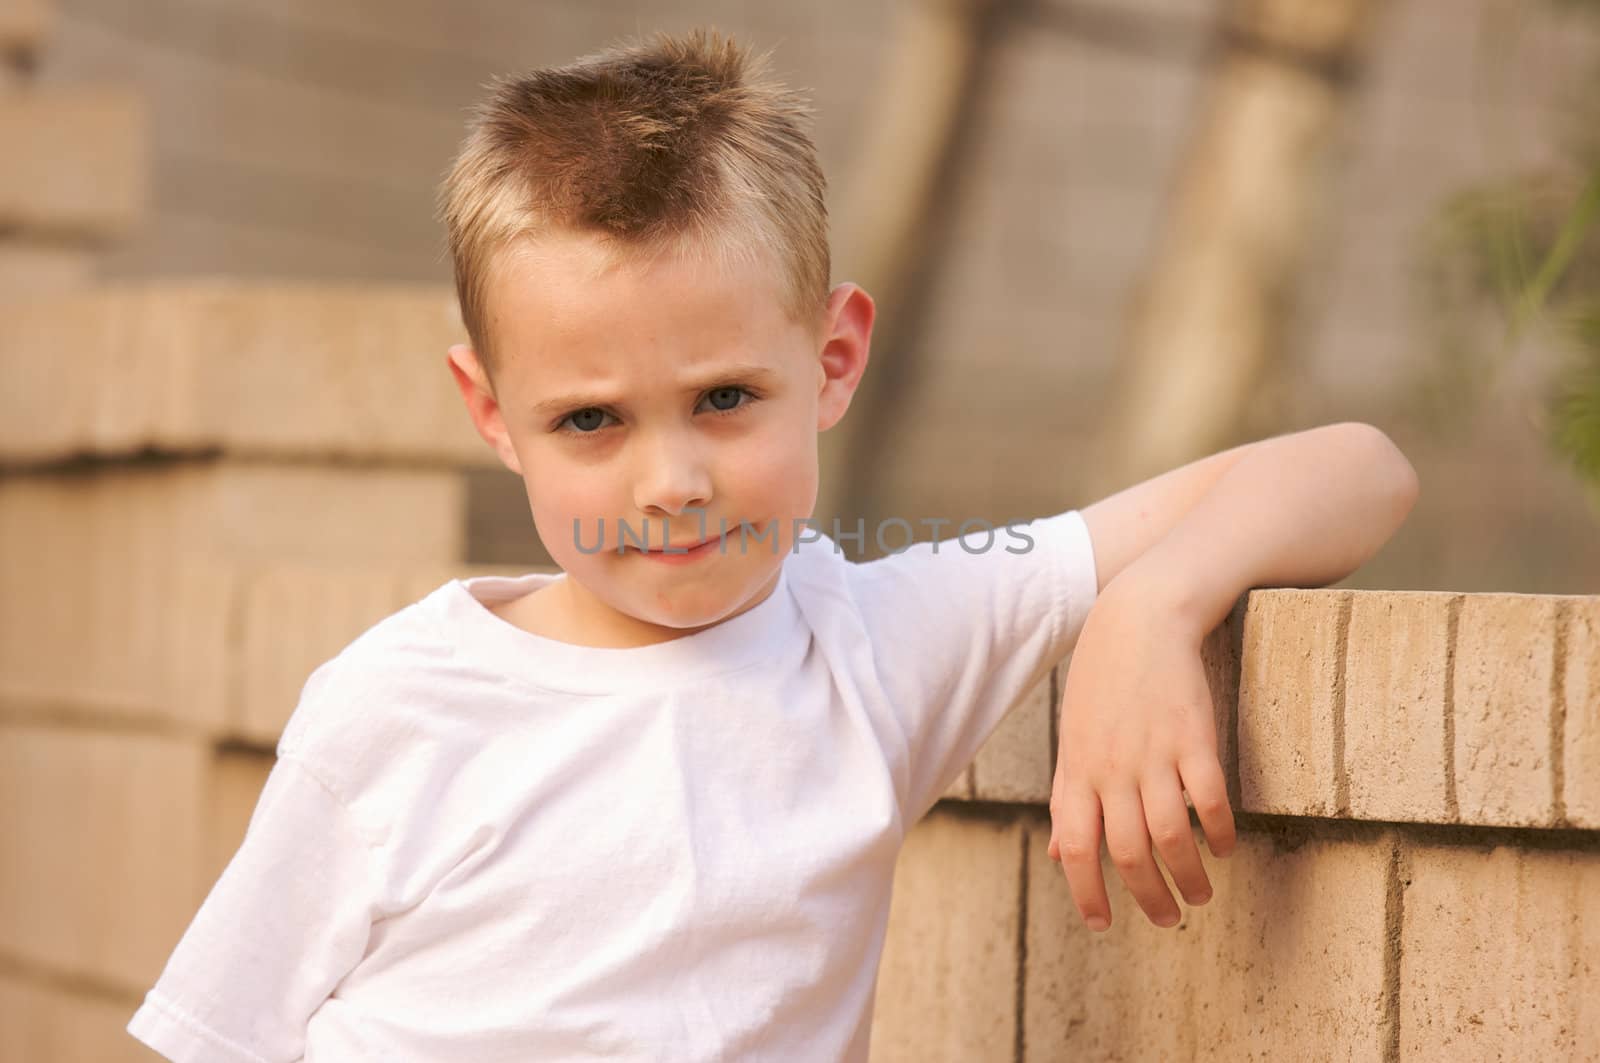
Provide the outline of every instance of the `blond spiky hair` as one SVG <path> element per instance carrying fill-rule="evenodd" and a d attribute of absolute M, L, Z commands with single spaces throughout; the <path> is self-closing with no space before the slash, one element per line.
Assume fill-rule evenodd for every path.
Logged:
<path fill-rule="evenodd" d="M 786 309 L 795 320 L 814 325 L 827 302 L 830 266 L 823 175 L 807 130 L 811 111 L 802 98 L 766 78 L 769 55 L 754 56 L 715 31 L 699 30 L 677 37 L 659 33 L 645 42 L 625 42 L 563 66 L 495 80 L 469 123 L 469 132 L 439 193 L 464 325 L 487 370 L 492 360 L 485 295 L 491 270 L 502 249 L 547 232 L 572 231 L 602 236 L 618 253 L 655 253 L 688 246 L 716 254 L 723 263 L 769 261 L 784 272 Z"/>

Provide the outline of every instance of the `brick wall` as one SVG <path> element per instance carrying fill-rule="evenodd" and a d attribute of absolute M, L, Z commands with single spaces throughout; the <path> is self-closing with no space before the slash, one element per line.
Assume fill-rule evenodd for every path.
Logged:
<path fill-rule="evenodd" d="M 1349 1059 L 1357 1060 L 1600 1059 L 1600 597 L 1257 589 L 1242 599 L 1204 648 L 1240 839 L 1232 857 L 1211 859 L 1195 826 L 1216 895 L 1168 930 L 1150 924 L 1103 855 L 1114 921 L 1103 935 L 1084 929 L 1059 866 L 1048 858 L 1052 698 L 1038 691 L 1015 708 L 953 791 L 910 834 L 902 853 L 874 1026 L 874 1060 Z"/>
<path fill-rule="evenodd" d="M 38 1061 L 152 1059 L 123 1028 L 240 842 L 272 763 L 276 741 L 310 671 L 369 626 L 455 576 L 511 570 L 465 564 L 465 480 L 475 462 L 492 459 L 452 395 L 436 387 L 444 350 L 461 331 L 449 290 L 438 286 L 318 287 L 220 282 L 84 286 L 6 304 L 0 370 L 12 386 L 0 391 L 0 915 L 0 1059 Z"/>
<path fill-rule="evenodd" d="M 0 394 L 0 797 L 0 1059 L 140 1058 L 121 1028 L 244 834 L 278 734 L 307 674 L 365 628 L 456 574 L 497 570 L 463 565 L 464 476 L 483 447 L 430 380 L 456 328 L 441 289 L 336 289 L 218 283 L 95 287 L 13 307 L 24 327 L 0 332 L 0 366 L 23 385 Z M 1083 931 L 1058 868 L 1045 857 L 1059 668 L 1015 707 L 903 851 L 879 989 L 876 1059 L 1226 1058 L 1270 1055 L 1354 1058 L 1581 1057 L 1600 1043 L 1600 910 L 1600 597 L 1273 589 L 1250 593 L 1204 647 L 1242 843 L 1232 858 L 1211 863 L 1217 897 L 1168 931 L 1147 924 L 1107 866 L 1116 918 L 1105 936 Z M 352 389 L 352 365 L 393 391 L 375 401 Z M 282 380 L 254 380 L 248 367 L 271 361 Z M 38 349 L 78 351 L 79 357 L 38 361 Z"/>
<path fill-rule="evenodd" d="M 1393 1058 L 1593 1058 L 1600 1032 L 1600 597 L 1260 589 L 1243 598 L 1203 649 L 1241 842 L 1231 859 L 1209 862 L 1217 896 L 1167 931 L 1147 923 L 1106 863 L 1115 921 L 1103 936 L 1082 929 L 1058 866 L 1045 857 L 1061 666 L 1011 711 L 936 809 L 911 831 L 900 860 L 874 1030 L 874 1059 Z M 0 334 L 0 364 L 10 374 L 43 337 L 79 337 L 86 318 L 124 321 L 103 353 L 58 363 L 47 389 L 7 393 L 6 424 L 52 393 L 76 396 L 70 433 L 0 436 L 0 1058 L 38 1060 L 149 1058 L 121 1029 L 241 839 L 304 677 L 368 626 L 455 575 L 516 570 L 463 564 L 466 457 L 483 449 L 462 418 L 424 404 L 409 409 L 410 438 L 359 430 L 359 405 L 318 403 L 343 389 L 350 368 L 385 358 L 395 395 L 424 395 L 453 322 L 439 311 L 440 290 L 376 288 L 333 291 L 223 283 L 100 287 L 29 303 L 27 329 Z M 286 384 L 221 384 L 252 342 L 269 344 Z M 140 365 L 144 372 L 107 375 L 104 365 Z"/>
<path fill-rule="evenodd" d="M 429 4 L 392 5 L 382 20 L 309 1 L 220 5 L 202 18 L 180 5 L 72 4 L 63 21 L 44 0 L 0 7 L 0 140 L 11 152 L 0 176 L 0 294 L 10 295 L 0 336 L 0 772 L 0 1060 L 150 1059 L 122 1028 L 243 835 L 304 676 L 367 626 L 454 575 L 515 570 L 466 565 L 466 485 L 491 460 L 440 379 L 442 353 L 460 329 L 444 287 L 416 284 L 417 249 L 431 246 L 418 205 L 451 141 L 470 68 L 434 49 Z M 1106 865 L 1116 916 L 1109 934 L 1085 932 L 1046 848 L 1060 669 L 1013 710 L 937 809 L 911 832 L 901 859 L 874 1031 L 874 1059 L 1600 1058 L 1600 598 L 1331 590 L 1253 592 L 1206 645 L 1240 839 L 1235 856 L 1210 864 L 1217 897 L 1168 931 L 1147 924 Z M 1067 359 L 1018 361 L 1017 350 L 1070 332 L 1079 346 L 1108 347 L 1182 126 L 1182 105 L 1203 74 L 1190 55 L 1166 61 L 1103 55 L 1079 40 L 1013 37 L 962 245 L 942 284 L 979 294 L 928 332 L 980 361 L 934 353 L 921 400 L 941 440 L 903 439 L 937 478 L 900 470 L 908 509 L 961 482 L 986 505 L 1060 510 L 1059 492 L 997 442 L 995 467 L 1027 469 L 1028 479 L 992 490 L 950 471 L 974 432 L 1035 402 L 1006 437 L 1032 454 L 1050 437 L 1067 453 L 1099 376 Z M 808 29 L 788 50 L 805 67 L 865 70 L 883 20 L 870 11 L 841 36 L 822 15 L 762 15 L 763 33 Z M 490 5 L 494 37 L 536 36 L 545 62 L 634 26 L 621 5 L 562 39 L 532 32 L 577 22 L 528 5 Z M 1116 97 L 1141 118 L 1121 127 L 1082 105 L 1072 155 L 1099 185 L 1074 179 L 1069 211 L 1053 210 L 1064 160 L 1051 157 L 1062 98 Z M 171 280 L 92 286 L 110 255 L 112 276 L 224 270 L 368 278 L 348 285 Z M 849 158 L 854 82 L 819 80 L 825 158 Z M 1414 0 L 1382 63 L 1412 71 L 1442 8 Z M 155 153 L 157 224 L 129 242 L 150 215 L 146 105 L 140 94 L 87 77 L 111 70 L 164 101 Z M 390 78 L 412 97 L 372 99 L 371 71 L 399 55 L 412 78 Z M 1027 301 L 999 333 L 984 324 L 995 285 Z M 61 25 L 73 51 L 40 82 L 37 52 Z M 1465 499 L 1485 496 L 1475 454 L 1461 451 Z M 399 194 L 384 182 L 406 151 L 415 189 Z M 973 369 L 1013 387 L 973 400 Z M 1366 298 L 1342 289 L 1340 320 L 1362 319 Z M 422 138 L 371 135 L 400 121 Z M 1503 466 L 1507 485 L 1525 479 L 1527 463 Z M 207 18 L 247 34 L 200 32 Z M 1568 571 L 1575 551 L 1544 550 Z M 1472 540 L 1451 520 L 1447 545 Z M 1337 267 L 1376 276 L 1364 258 Z"/>

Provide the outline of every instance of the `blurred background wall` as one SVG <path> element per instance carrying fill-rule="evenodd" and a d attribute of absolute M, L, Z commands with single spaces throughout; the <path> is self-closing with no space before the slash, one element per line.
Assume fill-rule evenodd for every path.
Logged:
<path fill-rule="evenodd" d="M 1200 0 L 956 0 L 783 3 L 455 0 L 59 0 L 52 35 L 31 76 L 38 85 L 104 83 L 135 87 L 149 103 L 151 205 L 146 223 L 99 259 L 105 280 L 185 276 L 449 282 L 432 196 L 473 102 L 490 76 L 564 61 L 633 32 L 713 24 L 774 52 L 777 73 L 812 94 L 834 221 L 835 279 L 883 279 L 872 370 L 885 383 L 851 409 L 852 452 L 836 461 L 857 514 L 1014 520 L 1077 506 L 1152 473 L 1134 458 L 1140 415 L 1199 426 L 1154 451 L 1163 468 L 1239 442 L 1338 419 L 1370 420 L 1395 437 L 1422 474 L 1423 496 L 1403 531 L 1346 586 L 1577 593 L 1600 588 L 1599 509 L 1586 506 L 1582 478 L 1546 444 L 1538 395 L 1567 348 L 1552 328 L 1533 326 L 1509 352 L 1490 298 L 1441 318 L 1438 273 L 1473 254 L 1438 255 L 1449 207 L 1465 193 L 1529 174 L 1570 178 L 1586 92 L 1593 98 L 1600 31 L 1593 3 L 1443 0 L 1311 6 L 1347 10 L 1353 28 L 1271 26 L 1271 5 Z M 1282 159 L 1233 154 L 1233 175 L 1288 169 L 1297 203 L 1291 252 L 1259 263 L 1271 332 L 1226 399 L 1167 374 L 1163 406 L 1147 398 L 1128 366 L 1162 343 L 1140 324 L 1154 303 L 1184 300 L 1163 262 L 1183 253 L 1185 224 L 1222 216 L 1203 190 L 1230 123 L 1266 122 L 1220 98 L 1221 72 L 1241 54 L 1299 71 L 1323 96 Z M 516 479 L 501 469 L 474 475 L 468 499 L 470 561 L 543 562 Z M 939 109 L 940 91 L 955 98 L 920 199 L 885 169 L 918 110 Z M 907 199 L 918 253 L 909 267 L 875 267 L 871 241 L 885 204 Z M 1443 339 L 1453 328 L 1489 350 L 1491 377 Z M 1253 40 L 1236 29 L 1252 17 L 1268 28 Z M 1542 252 L 1530 246 L 1521 269 L 1531 276 Z M 440 350 L 438 387 L 450 387 Z"/>
<path fill-rule="evenodd" d="M 0 503 L 0 1059 L 146 1059 L 123 1026 L 243 836 L 301 684 L 360 631 L 453 577 L 544 565 L 519 482 L 474 438 L 444 365 L 459 329 L 433 196 L 474 102 L 491 76 L 568 60 L 630 33 L 711 24 L 773 51 L 778 74 L 812 93 L 834 224 L 835 278 L 862 281 L 880 300 L 871 368 L 845 422 L 825 436 L 822 520 L 897 517 L 1007 520 L 1063 511 L 1232 444 L 1344 419 L 1380 425 L 1417 465 L 1423 495 L 1400 534 L 1343 586 L 1448 595 L 1259 594 L 1251 647 L 1211 654 L 1248 869 L 1183 938 L 1087 952 L 989 947 L 1075 924 L 1059 884 L 1038 878 L 1063 665 L 1008 716 L 903 857 L 875 1037 L 904 1058 L 978 1058 L 1029 1016 L 1024 1045 L 1139 1045 L 1138 1018 L 1168 1028 L 1163 1004 L 1223 989 L 1224 1035 L 1295 1059 L 1372 1028 L 1369 1004 L 1382 1003 L 1384 1059 L 1444 1033 L 1479 1032 L 1485 1056 L 1579 1029 L 1591 986 L 1550 956 L 1583 955 L 1578 910 L 1595 873 L 1595 602 L 1600 582 L 1600 3 L 1588 0 L 950 0 L 678 5 L 414 0 L 0 0 Z M 1061 1008 L 1087 969 L 1109 989 L 1087 1028 Z M 1277 849 L 1278 817 L 1318 822 L 1318 844 Z M 1413 968 L 1467 1019 L 1445 1023 L 1414 985 Z M 1332 908 L 1302 908 L 1293 881 L 1334 885 Z M 1242 638 L 1243 603 L 1213 648 Z M 1397 934 L 1401 882 L 1419 898 Z M 1204 941 L 1253 940 L 1218 961 Z M 1479 898 L 1465 922 L 1439 896 Z M 1557 403 L 1554 385 L 1574 379 L 1589 389 Z"/>

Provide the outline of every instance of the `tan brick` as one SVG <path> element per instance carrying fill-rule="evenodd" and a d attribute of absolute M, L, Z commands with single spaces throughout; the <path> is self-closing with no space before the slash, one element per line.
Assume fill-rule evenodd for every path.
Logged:
<path fill-rule="evenodd" d="M 1242 666 L 1243 634 L 1250 607 L 1251 591 L 1239 596 L 1227 617 L 1205 636 L 1200 647 L 1201 662 L 1213 703 L 1218 762 L 1223 772 L 1230 808 L 1241 808 L 1236 731 Z"/>
<path fill-rule="evenodd" d="M 1564 706 L 1563 795 L 1566 817 L 1573 826 L 1600 830 L 1600 596 L 1570 598 L 1564 631 L 1565 673 L 1562 693 Z"/>
<path fill-rule="evenodd" d="M 245 591 L 237 679 L 239 704 L 233 719 L 234 732 L 249 741 L 275 746 L 311 672 L 379 621 L 410 604 L 404 579 L 405 570 L 394 566 L 316 566 L 300 563 L 280 563 L 255 568 Z"/>
<path fill-rule="evenodd" d="M 1052 681 L 1048 673 L 1044 680 L 1025 695 L 1008 713 L 980 749 L 972 766 L 975 797 L 981 800 L 1045 804 L 1049 802 L 1053 777 L 1053 751 L 1051 747 L 1052 716 L 1057 710 L 1051 699 Z"/>
<path fill-rule="evenodd" d="M 1188 910 L 1177 927 L 1165 931 L 1151 926 L 1123 888 L 1109 860 L 1103 856 L 1102 868 L 1113 910 L 1113 927 L 1101 936 L 1091 933 L 1082 923 L 1060 865 L 1048 857 L 1051 826 L 1048 816 L 1031 824 L 1026 843 L 1028 865 L 1026 951 L 1023 1004 L 1025 1059 L 1032 1061 L 1072 1059 L 1197 1059 L 1188 996 L 1200 984 L 1192 979 L 1203 957 L 1194 943 L 1194 922 L 1201 910 Z"/>
<path fill-rule="evenodd" d="M 1595 1059 L 1600 1051 L 1600 853 L 1550 850 L 1421 846 L 1411 849 L 1409 881 L 1404 891 L 1400 970 L 1400 1059 Z"/>
<path fill-rule="evenodd" d="M 52 31 L 55 20 L 55 0 L 8 0 L 0 9 L 0 58 L 7 54 L 31 54 L 38 50 Z"/>
<path fill-rule="evenodd" d="M 1345 669 L 1345 767 L 1348 780 L 1350 813 L 1354 818 L 1403 821 L 1448 822 L 1452 817 L 1447 801 L 1446 741 L 1446 697 L 1449 678 L 1448 613 L 1453 595 L 1442 593 L 1401 593 L 1353 592 Z"/>
<path fill-rule="evenodd" d="M 1277 589 L 1252 592 L 1244 624 L 1237 724 L 1238 764 L 1242 810 L 1307 815 L 1333 815 L 1337 809 L 1334 725 L 1341 617 L 1351 592 Z"/>
<path fill-rule="evenodd" d="M 443 565 L 462 550 L 460 477 L 454 472 L 212 463 L 110 467 L 89 473 L 20 475 L 0 479 L 0 608 L 0 697 L 15 706 L 70 705 L 128 717 L 153 716 L 181 720 L 219 734 L 245 710 L 236 693 L 238 621 L 252 573 L 279 564 L 394 568 L 389 601 L 403 605 L 399 582 L 409 564 Z"/>
<path fill-rule="evenodd" d="M 188 556 L 177 559 L 167 591 L 163 625 L 164 651 L 152 665 L 154 675 L 151 702 L 154 711 L 168 719 L 179 720 L 215 737 L 227 734 L 238 717 L 238 622 L 247 568 L 227 559 L 203 556 Z"/>
<path fill-rule="evenodd" d="M 1028 840 L 1027 962 L 1024 1010 L 1025 1059 L 1379 1059 L 1381 1052 L 1385 891 L 1391 847 L 1384 837 L 1368 841 L 1307 840 L 1292 848 L 1260 833 L 1241 831 L 1233 856 L 1217 860 L 1201 849 L 1215 893 L 1208 905 L 1185 909 L 1177 927 L 1163 929 L 1149 922 L 1103 852 L 1102 870 L 1113 907 L 1112 928 L 1098 935 L 1084 928 L 1059 864 L 1047 858 L 1050 822 L 1044 816 L 1032 822 Z"/>
<path fill-rule="evenodd" d="M 0 395 L 0 456 L 16 462 L 56 459 L 77 452 L 120 454 L 150 446 L 175 451 L 212 450 L 258 456 L 404 459 L 434 463 L 496 465 L 498 460 L 474 430 L 445 363 L 447 347 L 465 339 L 451 288 L 431 285 L 291 285 L 213 279 L 104 286 L 91 292 L 36 298 L 17 308 L 0 339 L 0 365 L 15 384 Z M 41 349 L 61 353 L 39 365 Z"/>
<path fill-rule="evenodd" d="M 7 146 L 7 166 L 0 167 L 0 226 L 40 232 L 61 232 L 111 238 L 129 233 L 148 211 L 148 121 L 143 98 L 128 90 L 100 87 L 53 88 L 0 97 L 0 143 Z"/>
<path fill-rule="evenodd" d="M 1474 594 L 1463 599 L 1454 658 L 1454 747 L 1456 782 L 1461 822 L 1470 824 L 1540 826 L 1554 823 L 1553 768 L 1551 762 L 1552 695 L 1557 597 L 1516 594 Z"/>
<path fill-rule="evenodd" d="M 238 851 L 276 758 L 272 753 L 239 750 L 218 751 L 211 762 L 211 780 L 206 809 L 205 850 L 201 857 L 200 878 L 209 885 L 217 880 Z"/>
<path fill-rule="evenodd" d="M 171 571 L 177 527 L 165 479 L 145 467 L 114 475 L 17 476 L 0 479 L 0 538 L 7 546 L 0 554 L 0 690 L 8 699 L 31 704 L 71 702 L 129 716 L 158 711 L 152 702 L 165 652 L 164 635 L 170 615 L 164 575 Z"/>
<path fill-rule="evenodd" d="M 132 989 L 152 983 L 209 887 L 200 874 L 211 749 L 189 740 L 11 723 L 0 726 L 0 951 L 56 972 L 108 980 Z"/>
<path fill-rule="evenodd" d="M 456 470 L 224 461 L 174 465 L 180 528 L 186 533 L 184 546 L 197 552 L 247 560 L 422 564 L 442 564 L 458 560 L 464 552 L 464 487 Z"/>
<path fill-rule="evenodd" d="M 162 1058 L 127 1035 L 125 1027 L 138 1004 L 133 1000 L 119 1000 L 92 993 L 86 989 L 28 981 L 11 973 L 0 972 L 0 1059 L 22 1063 L 52 1063 L 56 1061 L 92 1061 L 102 1063 L 151 1063 Z"/>
<path fill-rule="evenodd" d="M 1009 1058 L 1015 1036 L 1021 827 L 941 805 L 917 823 L 908 834 L 897 863 L 887 937 L 878 976 L 870 1050 L 873 1062 L 907 1060 L 923 1063 Z"/>
<path fill-rule="evenodd" d="M 0 244 L 0 300 L 30 297 L 83 288 L 93 280 L 100 261 L 100 253 L 92 249 L 12 242 Z"/>
<path fill-rule="evenodd" d="M 69 457 L 101 446 L 94 433 L 95 416 L 113 349 L 122 330 L 125 299 L 113 293 L 87 291 L 29 298 L 6 306 L 6 328 L 0 331 L 0 367 L 9 385 L 0 390 L 0 460 L 21 463 Z"/>
<path fill-rule="evenodd" d="M 488 464 L 498 460 L 474 430 L 445 363 L 448 346 L 466 340 L 452 289 L 432 286 L 314 286 L 246 289 L 218 285 L 170 294 L 162 305 L 150 305 L 156 317 L 182 322 L 179 357 L 187 357 L 194 382 L 192 413 L 200 420 L 195 429 L 229 448 L 272 453 L 302 452 L 351 457 L 380 454 L 387 457 Z M 217 411 L 240 411 L 219 419 Z"/>

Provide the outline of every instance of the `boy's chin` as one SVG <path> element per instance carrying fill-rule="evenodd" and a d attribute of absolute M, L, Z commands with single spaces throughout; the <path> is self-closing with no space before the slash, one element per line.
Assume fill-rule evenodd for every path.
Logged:
<path fill-rule="evenodd" d="M 752 587 L 736 587 L 728 586 L 683 588 L 676 591 L 642 592 L 629 604 L 633 607 L 626 610 L 638 620 L 685 634 L 717 624 L 733 617 L 753 604 L 752 600 L 766 588 L 769 579 L 763 578 Z M 657 595 L 670 596 L 670 603 L 665 605 Z"/>

